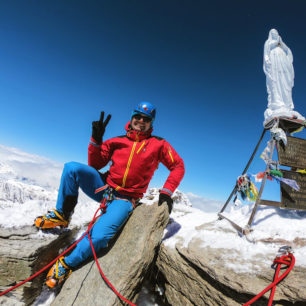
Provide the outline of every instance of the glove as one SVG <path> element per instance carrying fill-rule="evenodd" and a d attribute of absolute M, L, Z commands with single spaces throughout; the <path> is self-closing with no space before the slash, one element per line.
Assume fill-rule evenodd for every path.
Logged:
<path fill-rule="evenodd" d="M 165 201 L 167 203 L 168 207 L 169 214 L 171 213 L 173 205 L 173 201 L 171 197 L 168 194 L 164 193 L 160 193 L 159 198 L 158 206 L 162 205 Z"/>
<path fill-rule="evenodd" d="M 103 121 L 104 119 L 104 111 L 102 111 L 100 116 L 100 120 L 98 121 L 93 121 L 92 124 L 92 137 L 98 145 L 102 143 L 102 138 L 105 132 L 105 129 L 111 118 L 111 115 L 108 115 L 105 121 Z"/>

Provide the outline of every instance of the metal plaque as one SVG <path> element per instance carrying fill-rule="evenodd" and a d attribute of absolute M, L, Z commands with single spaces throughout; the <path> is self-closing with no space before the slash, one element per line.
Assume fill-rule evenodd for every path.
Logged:
<path fill-rule="evenodd" d="M 293 171 L 281 170 L 282 173 L 284 178 L 291 179 L 296 181 L 300 188 L 300 189 L 301 190 L 297 191 L 288 185 L 282 182 L 281 183 L 281 203 L 283 204 L 280 206 L 285 208 L 292 209 L 297 209 L 306 210 L 306 174 L 299 173 Z"/>
<path fill-rule="evenodd" d="M 279 160 L 280 165 L 292 167 L 301 169 L 305 169 L 306 167 L 306 140 L 304 139 L 288 136 L 287 137 L 287 145 L 285 146 L 281 143 L 277 143 L 277 148 Z"/>

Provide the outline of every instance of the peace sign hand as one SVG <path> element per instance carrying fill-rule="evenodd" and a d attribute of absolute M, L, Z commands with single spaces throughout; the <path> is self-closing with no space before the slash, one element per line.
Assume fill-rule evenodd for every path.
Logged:
<path fill-rule="evenodd" d="M 105 129 L 111 118 L 111 115 L 109 114 L 104 122 L 104 111 L 102 111 L 100 116 L 100 120 L 98 121 L 93 121 L 92 124 L 92 138 L 98 143 L 96 144 L 101 144 L 102 142 L 102 138 L 105 132 Z"/>

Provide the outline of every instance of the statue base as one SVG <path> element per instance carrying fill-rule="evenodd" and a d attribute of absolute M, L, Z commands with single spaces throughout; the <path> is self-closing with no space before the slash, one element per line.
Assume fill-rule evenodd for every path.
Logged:
<path fill-rule="evenodd" d="M 264 128 L 268 129 L 272 127 L 274 121 L 279 118 L 292 120 L 305 121 L 305 119 L 302 115 L 297 112 L 293 110 L 281 109 L 275 110 L 267 109 L 264 114 L 264 117 L 265 119 L 263 124 Z"/>

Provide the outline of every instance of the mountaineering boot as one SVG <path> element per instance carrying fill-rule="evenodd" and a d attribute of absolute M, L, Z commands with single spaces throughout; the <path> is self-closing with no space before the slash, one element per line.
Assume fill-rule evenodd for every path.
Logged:
<path fill-rule="evenodd" d="M 56 262 L 52 267 L 48 273 L 46 279 L 46 285 L 51 288 L 55 288 L 54 287 L 59 285 L 65 281 L 70 275 L 72 271 L 69 266 L 65 263 L 64 258 L 62 255 Z"/>
<path fill-rule="evenodd" d="M 46 229 L 54 228 L 58 226 L 65 227 L 67 227 L 69 222 L 64 218 L 63 214 L 60 213 L 55 209 L 51 211 L 47 211 L 49 212 L 43 216 L 41 216 L 37 217 L 34 221 L 34 223 L 37 228 Z"/>

